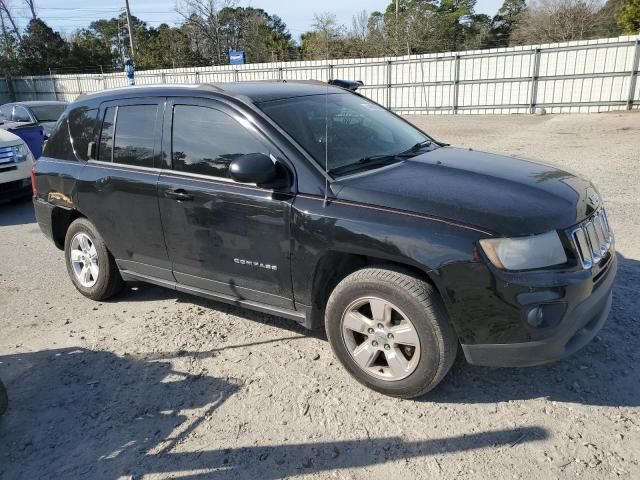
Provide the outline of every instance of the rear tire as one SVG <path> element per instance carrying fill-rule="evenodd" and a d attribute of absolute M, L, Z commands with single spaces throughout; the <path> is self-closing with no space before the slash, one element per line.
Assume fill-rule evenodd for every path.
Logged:
<path fill-rule="evenodd" d="M 85 218 L 77 218 L 69 227 L 66 234 L 64 247 L 67 270 L 72 281 L 77 290 L 87 297 L 98 301 L 110 298 L 122 290 L 124 283 L 114 258 L 108 250 L 102 238 L 93 224 Z"/>
<path fill-rule="evenodd" d="M 411 398 L 422 395 L 435 387 L 449 371 L 456 357 L 457 339 L 448 321 L 440 296 L 429 283 L 401 271 L 383 268 L 365 268 L 349 275 L 336 286 L 327 303 L 325 324 L 329 341 L 338 359 L 355 379 L 370 388 L 387 395 L 404 398 Z"/>

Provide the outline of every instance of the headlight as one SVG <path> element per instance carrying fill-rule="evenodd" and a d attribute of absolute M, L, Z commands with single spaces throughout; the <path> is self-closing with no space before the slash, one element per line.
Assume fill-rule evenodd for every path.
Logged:
<path fill-rule="evenodd" d="M 522 270 L 546 267 L 565 263 L 567 258 L 556 230 L 542 234 L 528 237 L 516 238 L 501 238 L 480 240 L 480 244 L 489 259 L 497 268 L 509 270 Z"/>
<path fill-rule="evenodd" d="M 13 149 L 14 156 L 16 163 L 20 163 L 25 161 L 29 158 L 30 152 L 28 148 L 25 144 L 21 144 L 21 145 L 14 146 Z"/>

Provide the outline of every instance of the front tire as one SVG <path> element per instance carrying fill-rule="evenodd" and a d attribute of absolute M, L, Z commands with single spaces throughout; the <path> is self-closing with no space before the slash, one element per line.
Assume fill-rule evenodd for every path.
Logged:
<path fill-rule="evenodd" d="M 121 291 L 124 284 L 114 258 L 108 250 L 102 238 L 93 224 L 85 218 L 78 218 L 69 226 L 65 239 L 65 261 L 70 278 L 78 291 L 89 298 L 100 301 L 108 299 Z"/>
<path fill-rule="evenodd" d="M 329 341 L 338 359 L 354 378 L 368 387 L 387 395 L 404 398 L 412 398 L 423 394 L 434 388 L 448 372 L 456 358 L 457 340 L 449 323 L 439 295 L 429 283 L 407 273 L 386 268 L 365 268 L 349 275 L 338 284 L 332 293 L 327 304 L 325 322 Z"/>

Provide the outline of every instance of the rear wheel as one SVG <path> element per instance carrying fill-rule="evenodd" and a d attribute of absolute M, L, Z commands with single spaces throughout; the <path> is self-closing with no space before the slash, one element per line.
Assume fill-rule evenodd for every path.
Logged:
<path fill-rule="evenodd" d="M 84 295 L 95 300 L 105 300 L 118 293 L 122 288 L 124 283 L 114 259 L 108 250 L 102 238 L 90 221 L 85 218 L 78 218 L 70 225 L 65 238 L 65 259 L 68 272 L 75 287 Z"/>
<path fill-rule="evenodd" d="M 329 340 L 336 355 L 352 376 L 365 385 L 384 394 L 405 398 L 411 398 L 425 393 L 435 387 L 446 374 L 453 363 L 457 348 L 457 341 L 448 321 L 439 296 L 430 284 L 411 275 L 398 271 L 380 268 L 366 268 L 353 273 L 340 282 L 331 294 L 326 311 L 326 326 Z"/>

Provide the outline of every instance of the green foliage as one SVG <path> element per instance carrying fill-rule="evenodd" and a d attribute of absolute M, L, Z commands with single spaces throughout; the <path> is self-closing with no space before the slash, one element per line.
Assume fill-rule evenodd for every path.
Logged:
<path fill-rule="evenodd" d="M 183 23 L 175 27 L 164 24 L 153 28 L 137 17 L 131 17 L 135 48 L 134 61 L 138 70 L 145 69 L 227 64 L 229 50 L 245 50 L 249 63 L 304 59 L 378 57 L 499 47 L 519 44 L 614 36 L 624 33 L 632 34 L 640 32 L 640 0 L 609 0 L 603 5 L 594 0 L 506 0 L 493 18 L 475 12 L 476 0 L 398 0 L 391 0 L 384 11 L 362 12 L 354 15 L 350 30 L 340 24 L 332 13 L 316 14 L 311 29 L 301 35 L 299 45 L 294 41 L 283 19 L 258 8 L 237 6 L 230 0 L 221 8 L 209 0 L 181 0 Z M 97 19 L 65 39 L 39 18 L 31 20 L 24 31 L 19 31 L 4 11 L 0 11 L 0 72 L 11 75 L 77 71 L 105 72 L 123 69 L 123 56 L 130 55 L 125 14 L 109 19 Z"/>
<path fill-rule="evenodd" d="M 523 14 L 526 10 L 526 0 L 504 0 L 503 4 L 493 19 L 492 32 L 492 46 L 499 47 L 505 47 L 509 45 L 512 32 L 519 26 Z"/>
<path fill-rule="evenodd" d="M 617 16 L 617 22 L 624 33 L 630 35 L 640 33 L 640 0 L 627 0 L 626 4 L 622 8 Z"/>

